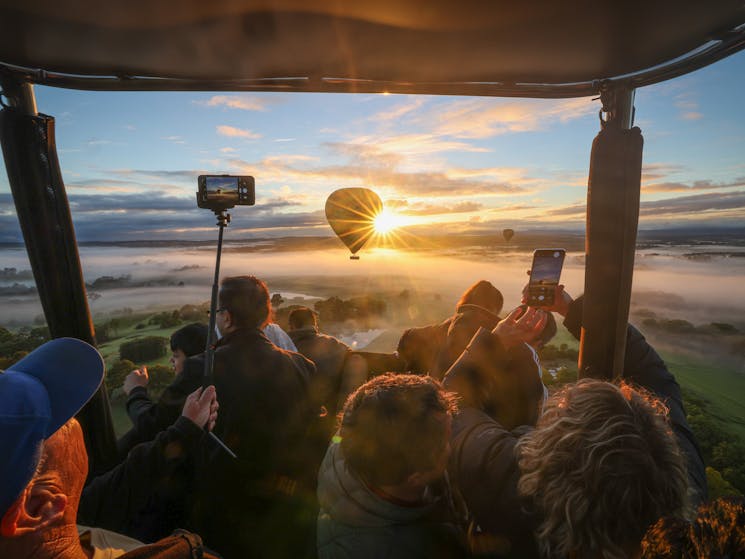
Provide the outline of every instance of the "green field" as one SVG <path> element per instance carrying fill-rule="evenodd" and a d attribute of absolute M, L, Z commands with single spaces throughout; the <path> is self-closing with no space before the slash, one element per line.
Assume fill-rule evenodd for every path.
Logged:
<path fill-rule="evenodd" d="M 139 320 L 132 320 L 130 324 L 121 328 L 118 332 L 118 336 L 98 345 L 99 350 L 104 358 L 107 368 L 111 367 L 119 358 L 119 347 L 122 343 L 146 336 L 156 336 L 168 339 L 172 333 L 183 325 L 163 329 L 156 325 L 147 324 L 150 317 L 139 315 Z M 117 437 L 123 435 L 131 426 L 131 422 L 125 411 L 125 396 L 118 391 L 114 391 L 110 400 L 110 405 L 115 432 Z M 170 350 L 165 355 L 157 359 L 141 363 L 136 363 L 137 366 L 144 365 L 148 366 L 157 365 L 169 366 Z M 144 324 L 144 328 L 136 329 L 137 324 Z"/>
<path fill-rule="evenodd" d="M 737 371 L 730 367 L 721 366 L 683 355 L 669 352 L 661 352 L 662 356 L 682 387 L 690 390 L 709 402 L 709 409 L 714 419 L 718 420 L 722 427 L 745 441 L 745 374 Z"/>

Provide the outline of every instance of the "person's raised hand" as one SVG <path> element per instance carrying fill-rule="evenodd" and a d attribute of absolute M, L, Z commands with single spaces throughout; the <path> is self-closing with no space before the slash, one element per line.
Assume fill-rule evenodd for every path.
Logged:
<path fill-rule="evenodd" d="M 123 385 L 123 390 L 128 397 L 130 393 L 135 387 L 147 387 L 149 380 L 149 378 L 146 365 L 140 369 L 136 369 L 130 372 L 125 378 Z"/>
<path fill-rule="evenodd" d="M 573 300 L 573 298 L 565 291 L 565 287 L 562 283 L 556 286 L 554 296 L 554 301 L 552 305 L 540 306 L 540 309 L 550 312 L 556 312 L 562 316 L 566 317 L 569 307 Z M 528 304 L 528 297 L 529 283 L 524 286 L 522 291 L 521 304 Z"/>
<path fill-rule="evenodd" d="M 216 395 L 215 387 L 211 385 L 206 388 L 199 388 L 193 392 L 187 397 L 181 414 L 201 428 L 206 427 L 209 432 L 214 428 L 217 418 L 219 406 Z"/>
<path fill-rule="evenodd" d="M 512 347 L 523 342 L 529 343 L 539 336 L 545 326 L 548 317 L 544 311 L 530 307 L 523 308 L 519 307 L 511 312 L 506 318 L 499 322 L 492 332 L 498 336 L 502 344 L 507 348 Z"/>
<path fill-rule="evenodd" d="M 569 310 L 569 305 L 573 302 L 573 298 L 565 291 L 565 286 L 562 284 L 558 284 L 555 290 L 554 301 L 553 305 L 546 307 L 546 311 L 556 312 L 565 318 Z"/>

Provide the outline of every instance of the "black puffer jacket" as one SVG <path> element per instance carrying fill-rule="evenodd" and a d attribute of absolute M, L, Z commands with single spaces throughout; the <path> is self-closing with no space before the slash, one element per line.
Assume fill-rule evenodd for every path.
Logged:
<path fill-rule="evenodd" d="M 315 370 L 314 364 L 300 354 L 277 348 L 259 329 L 242 329 L 225 335 L 217 345 L 214 358 L 214 381 L 220 406 L 214 433 L 238 455 L 234 459 L 217 446 L 212 446 L 198 466 L 198 484 L 192 510 L 192 530 L 202 536 L 206 544 L 229 559 L 247 557 L 303 557 L 312 544 L 316 506 L 313 481 L 324 450 L 308 443 L 308 431 L 316 430 L 319 412 L 309 400 L 308 383 Z M 200 366 L 202 361 L 189 359 L 186 364 L 184 374 L 192 374 L 191 368 Z"/>

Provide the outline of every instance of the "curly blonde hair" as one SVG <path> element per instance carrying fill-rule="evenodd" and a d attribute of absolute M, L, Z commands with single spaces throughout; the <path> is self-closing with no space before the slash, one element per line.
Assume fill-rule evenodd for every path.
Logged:
<path fill-rule="evenodd" d="M 607 559 L 627 557 L 630 550 L 637 548 L 647 528 L 661 516 L 683 514 L 688 510 L 688 479 L 684 460 L 667 420 L 667 408 L 650 394 L 625 384 L 617 385 L 593 379 L 584 379 L 566 387 L 550 398 L 535 430 L 521 438 L 517 447 L 519 468 L 521 472 L 518 488 L 521 494 L 531 499 L 542 519 L 536 533 L 539 548 L 545 556 L 601 557 Z"/>

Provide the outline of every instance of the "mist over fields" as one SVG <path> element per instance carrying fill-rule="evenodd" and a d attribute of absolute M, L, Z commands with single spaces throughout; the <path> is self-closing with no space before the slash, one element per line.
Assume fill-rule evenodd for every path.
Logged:
<path fill-rule="evenodd" d="M 476 280 L 488 279 L 504 293 L 506 309 L 518 304 L 534 247 L 565 246 L 568 252 L 561 280 L 572 295 L 582 293 L 584 282 L 584 241 L 580 235 L 540 235 L 528 236 L 513 244 L 486 238 L 430 241 L 418 249 L 364 248 L 359 261 L 349 261 L 348 254 L 334 238 L 294 238 L 225 244 L 220 277 L 249 273 L 267 280 L 271 292 L 280 292 L 285 299 L 378 294 L 395 294 L 405 290 L 436 296 L 446 309 L 452 309 L 460 294 Z M 644 241 L 637 252 L 633 285 L 632 311 L 650 312 L 699 324 L 728 321 L 745 331 L 745 245 L 736 237 L 694 244 L 685 239 Z M 89 303 L 94 317 L 128 309 L 136 311 L 169 308 L 208 300 L 215 264 L 214 243 L 141 243 L 133 244 L 82 245 L 79 250 L 89 294 Z M 0 325 L 15 326 L 32 323 L 42 312 L 36 293 L 20 293 L 10 287 L 33 289 L 27 256 L 22 246 L 0 248 L 2 268 L 16 268 L 16 278 L 6 273 L 0 281 L 0 297 L 4 310 Z"/>

